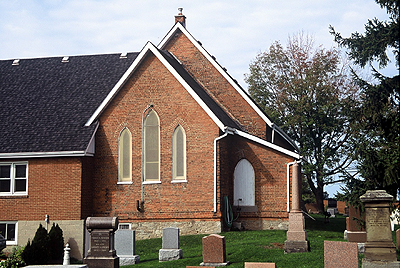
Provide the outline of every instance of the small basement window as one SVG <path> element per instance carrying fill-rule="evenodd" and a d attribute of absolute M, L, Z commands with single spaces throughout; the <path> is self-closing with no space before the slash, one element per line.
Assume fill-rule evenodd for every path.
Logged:
<path fill-rule="evenodd" d="M 118 229 L 125 230 L 130 230 L 131 228 L 131 224 L 129 223 L 121 223 L 118 225 Z"/>
<path fill-rule="evenodd" d="M 0 222 L 0 233 L 6 240 L 6 245 L 17 245 L 17 222 Z"/>

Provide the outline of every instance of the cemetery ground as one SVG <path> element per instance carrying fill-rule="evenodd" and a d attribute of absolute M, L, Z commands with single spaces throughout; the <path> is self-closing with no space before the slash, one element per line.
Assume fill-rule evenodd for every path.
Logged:
<path fill-rule="evenodd" d="M 346 220 L 344 216 L 338 215 L 334 218 L 330 218 L 329 223 L 325 223 L 324 215 L 311 214 L 316 219 L 314 221 L 306 217 L 306 228 L 308 240 L 310 241 L 310 252 L 302 253 L 298 253 L 284 254 L 284 243 L 286 239 L 286 231 L 282 230 L 242 231 L 237 231 L 225 232 L 219 235 L 225 236 L 227 261 L 232 262 L 228 267 L 244 267 L 244 262 L 274 262 L 278 268 L 296 267 L 313 268 L 324 267 L 324 240 L 335 241 L 346 241 L 343 236 L 346 225 Z M 206 235 L 192 235 L 188 236 L 180 236 L 180 247 L 183 251 L 183 259 L 159 263 L 158 254 L 159 249 L 162 248 L 162 238 L 136 241 L 136 254 L 140 256 L 140 263 L 132 266 L 122 266 L 126 268 L 155 267 L 175 267 L 198 266 L 202 261 L 202 238 Z M 364 255 L 359 255 L 359 267 L 361 267 L 361 260 Z M 394 233 L 393 240 L 395 244 L 395 232 Z M 400 256 L 398 251 L 398 260 Z"/>

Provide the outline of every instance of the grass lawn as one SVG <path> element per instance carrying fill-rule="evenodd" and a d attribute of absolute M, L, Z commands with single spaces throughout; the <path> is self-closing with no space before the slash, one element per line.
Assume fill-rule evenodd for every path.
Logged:
<path fill-rule="evenodd" d="M 343 233 L 346 227 L 345 217 L 341 216 L 330 219 L 330 223 L 324 223 L 324 217 L 320 215 L 312 215 L 317 220 L 306 219 L 306 228 L 311 251 L 306 253 L 300 253 L 284 254 L 284 242 L 286 239 L 286 231 L 276 230 L 252 231 L 228 232 L 220 234 L 225 236 L 227 260 L 232 263 L 227 267 L 244 267 L 244 262 L 275 262 L 277 267 L 282 268 L 306 267 L 313 268 L 324 267 L 324 240 L 337 241 L 345 241 L 343 238 Z M 136 252 L 140 257 L 140 263 L 132 266 L 124 266 L 125 268 L 156 267 L 175 267 L 198 266 L 202 261 L 202 238 L 206 235 L 180 236 L 180 247 L 183 251 L 183 259 L 179 260 L 159 263 L 158 258 L 158 252 L 162 245 L 162 238 L 136 241 Z"/>

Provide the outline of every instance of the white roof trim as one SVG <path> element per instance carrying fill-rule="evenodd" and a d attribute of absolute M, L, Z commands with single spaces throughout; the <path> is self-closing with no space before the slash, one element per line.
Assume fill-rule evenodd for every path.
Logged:
<path fill-rule="evenodd" d="M 89 153 L 85 151 L 61 151 L 57 152 L 29 152 L 9 153 L 1 153 L 0 155 L 0 159 L 6 159 L 25 158 L 34 158 L 55 157 L 76 157 L 91 156 L 95 156 L 91 153 Z"/>
<path fill-rule="evenodd" d="M 274 124 L 263 112 L 238 85 L 218 63 L 199 43 L 187 30 L 181 23 L 177 22 L 174 26 L 162 40 L 158 46 L 159 49 L 163 49 L 167 42 L 170 40 L 177 29 L 181 30 L 185 35 L 193 44 L 208 60 L 220 73 L 231 85 L 246 101 L 256 112 L 268 125 L 272 128 Z M 282 136 L 286 140 L 297 148 L 293 140 L 288 137 L 286 133 L 285 133 L 279 128 L 275 128 Z"/>
<path fill-rule="evenodd" d="M 255 142 L 270 148 L 280 152 L 286 155 L 293 157 L 297 159 L 301 159 L 301 156 L 298 154 L 292 151 L 288 150 L 284 148 L 274 144 L 266 141 L 262 139 L 252 135 L 236 129 L 235 134 L 248 139 Z"/>
<path fill-rule="evenodd" d="M 130 77 L 138 67 L 145 57 L 148 52 L 152 52 L 157 58 L 170 72 L 198 103 L 218 126 L 222 130 L 224 129 L 224 125 L 219 119 L 203 101 L 178 73 L 161 54 L 157 48 L 150 42 L 148 42 L 139 54 L 132 64 L 113 88 L 101 104 L 90 118 L 85 125 L 87 126 L 91 125 L 112 100 L 116 94 L 124 85 Z"/>

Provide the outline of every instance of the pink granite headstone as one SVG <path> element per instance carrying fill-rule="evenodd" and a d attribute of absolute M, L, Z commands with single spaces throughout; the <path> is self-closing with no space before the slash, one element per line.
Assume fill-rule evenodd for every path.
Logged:
<path fill-rule="evenodd" d="M 213 264 L 218 264 L 227 263 L 226 258 L 226 253 L 225 238 L 226 237 L 215 234 L 211 234 L 211 235 L 202 238 L 203 250 L 203 261 L 202 265 Z"/>
<path fill-rule="evenodd" d="M 275 263 L 266 263 L 256 262 L 258 263 L 254 262 L 245 262 L 245 264 L 244 268 L 276 268 L 276 267 Z"/>
<path fill-rule="evenodd" d="M 327 268 L 358 268 L 358 248 L 357 243 L 353 242 L 329 241 L 324 241 L 324 267 Z"/>

